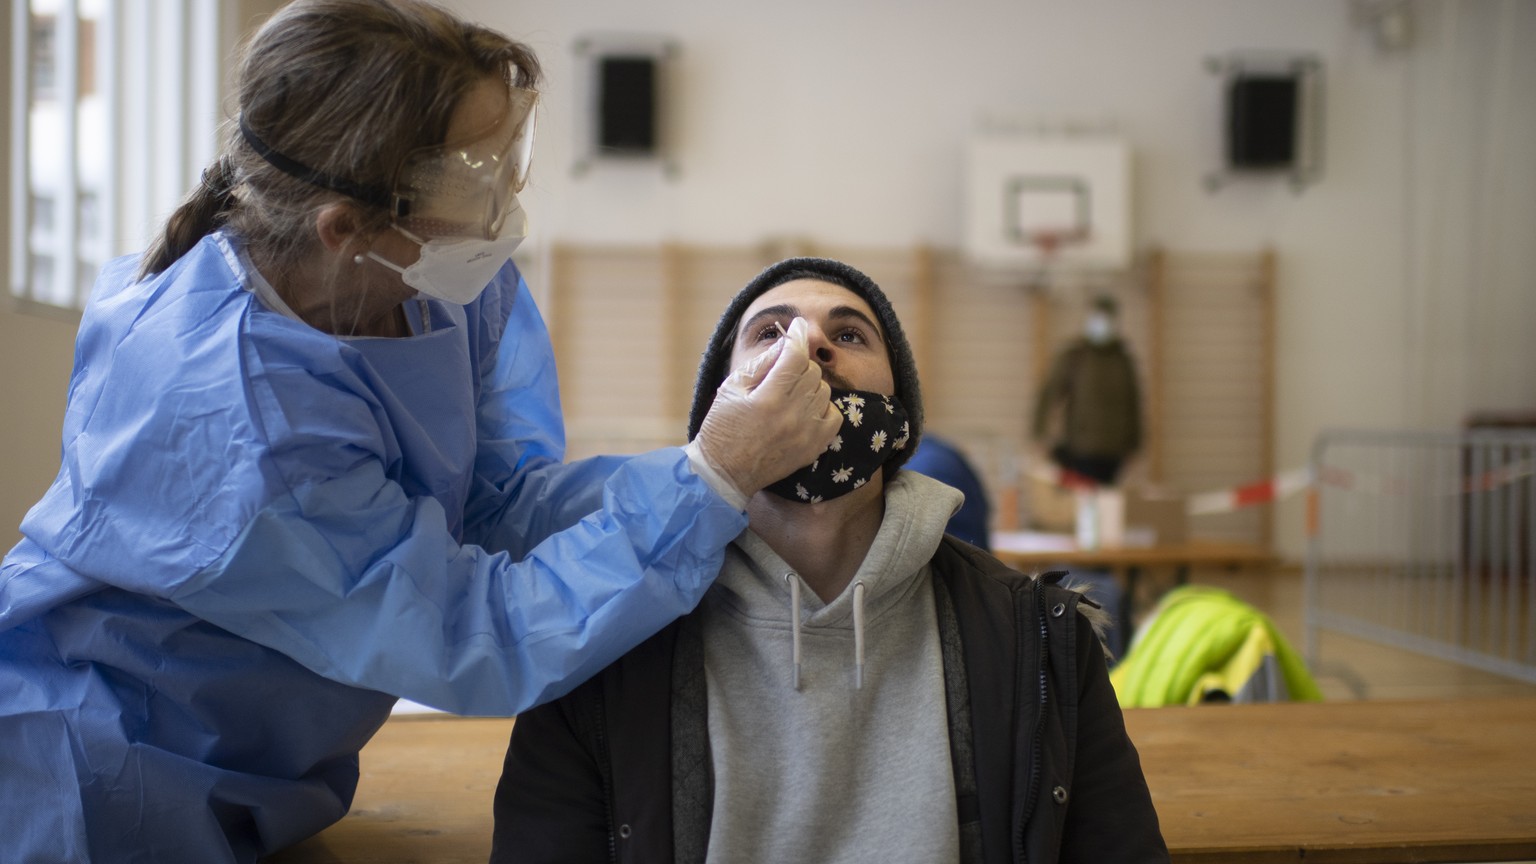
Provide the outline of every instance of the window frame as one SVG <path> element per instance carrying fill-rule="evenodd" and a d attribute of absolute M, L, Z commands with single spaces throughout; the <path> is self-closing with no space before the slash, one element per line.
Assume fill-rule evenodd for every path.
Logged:
<path fill-rule="evenodd" d="M 0 141 L 0 189 L 8 204 L 0 212 L 0 263 L 6 283 L 0 293 L 0 307 L 32 312 L 77 314 L 84 307 L 97 270 L 109 259 L 143 250 L 215 155 L 225 93 L 226 67 L 239 35 L 235 26 L 253 4 L 200 0 L 103 0 L 91 39 L 82 47 L 76 22 L 93 0 L 0 0 L 0 40 L 12 58 L 0 68 L 0 111 L 8 125 Z M 33 13 L 55 13 L 55 90 L 66 107 L 59 112 L 60 148 L 66 152 L 50 197 L 47 183 L 37 183 L 32 154 L 31 48 Z M 87 98 L 98 99 L 103 142 L 82 139 L 79 110 Z M 108 147 L 97 166 L 103 180 L 93 189 L 82 183 L 81 153 L 92 147 Z M 54 237 L 38 238 L 34 199 L 39 193 L 53 199 Z M 34 255 L 50 256 L 61 273 L 46 287 L 34 279 Z M 95 93 L 80 93 L 81 50 L 90 50 Z M 91 237 L 81 231 L 82 205 L 94 205 L 97 232 Z"/>

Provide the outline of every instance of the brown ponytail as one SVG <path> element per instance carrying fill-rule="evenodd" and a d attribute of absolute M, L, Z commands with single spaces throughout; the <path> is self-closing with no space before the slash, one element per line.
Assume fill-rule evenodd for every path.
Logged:
<path fill-rule="evenodd" d="M 168 220 L 161 234 L 143 257 L 138 275 L 140 279 L 162 272 L 188 251 L 205 236 L 215 230 L 227 220 L 234 201 L 235 178 L 233 168 L 227 156 L 221 156 L 203 172 L 201 181 Z"/>

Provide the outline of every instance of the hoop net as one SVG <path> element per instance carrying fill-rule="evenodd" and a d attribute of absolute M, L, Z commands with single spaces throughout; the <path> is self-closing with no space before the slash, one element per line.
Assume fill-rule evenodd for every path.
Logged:
<path fill-rule="evenodd" d="M 1043 265 L 1050 263 L 1059 251 L 1065 239 L 1064 233 L 1055 231 L 1038 231 L 1031 236 L 1031 243 L 1037 251 L 1039 263 Z"/>
<path fill-rule="evenodd" d="M 1069 243 L 1079 243 L 1086 239 L 1086 231 L 1058 230 L 1045 229 L 1031 232 L 1028 239 L 1029 245 L 1035 249 L 1036 257 L 1030 279 L 1031 287 L 1045 287 L 1049 285 L 1051 272 L 1063 247 Z"/>

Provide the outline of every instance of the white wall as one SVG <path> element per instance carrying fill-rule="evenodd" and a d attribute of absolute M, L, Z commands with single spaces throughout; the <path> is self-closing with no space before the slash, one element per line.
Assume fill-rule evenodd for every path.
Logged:
<path fill-rule="evenodd" d="M 752 243 L 781 234 L 849 245 L 959 244 L 964 143 L 982 119 L 1116 128 L 1136 152 L 1133 215 L 1137 242 L 1190 250 L 1274 247 L 1279 254 L 1277 466 L 1301 466 L 1318 431 L 1332 426 L 1455 427 L 1470 410 L 1536 408 L 1536 289 L 1536 98 L 1536 4 L 1503 0 L 1420 0 L 1410 4 L 1412 32 L 1406 49 L 1382 52 L 1350 3 L 1259 0 L 948 0 L 781 0 L 772 4 L 678 0 L 459 0 L 452 6 L 533 45 L 547 69 L 533 187 L 525 196 L 536 241 Z M 1219 165 L 1220 90 L 1204 59 L 1238 50 L 1308 52 L 1324 60 L 1324 177 L 1299 195 L 1280 181 L 1245 181 L 1208 194 L 1201 179 Z M 679 177 L 629 164 L 573 177 L 580 95 L 572 45 L 583 34 L 615 31 L 669 36 L 681 45 L 676 86 Z M 1302 545 L 1299 501 L 1277 508 L 1281 548 L 1296 554 Z"/>

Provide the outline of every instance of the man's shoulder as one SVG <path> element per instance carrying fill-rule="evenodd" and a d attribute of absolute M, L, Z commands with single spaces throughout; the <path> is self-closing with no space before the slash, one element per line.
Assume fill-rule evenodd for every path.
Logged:
<path fill-rule="evenodd" d="M 1020 601 L 1032 595 L 1040 577 L 1014 570 L 986 551 L 946 534 L 931 560 L 931 568 L 936 590 L 942 590 L 954 605 L 962 631 L 976 628 L 1008 630 L 1017 625 L 1014 619 L 1020 614 L 1027 614 L 1033 603 Z"/>
<path fill-rule="evenodd" d="M 574 714 L 590 714 L 612 699 L 625 704 L 632 701 L 653 702 L 661 694 L 670 694 L 675 652 L 689 615 L 674 621 L 568 692 L 533 710 L 562 711 Z"/>
<path fill-rule="evenodd" d="M 1068 572 L 1063 570 L 1026 574 L 1013 569 L 990 554 L 947 535 L 933 558 L 934 577 L 954 603 L 959 631 L 973 635 L 1012 633 L 1021 628 L 1027 633 L 1041 623 L 1054 639 L 1072 639 L 1071 633 L 1091 629 L 1101 644 L 1111 623 L 1107 614 L 1076 585 Z M 1047 609 L 1071 610 L 1073 614 L 1045 613 Z"/>
<path fill-rule="evenodd" d="M 941 580 L 958 603 L 974 600 L 998 613 L 1015 606 L 1011 601 L 1022 595 L 1034 596 L 1038 589 L 1047 606 L 1082 598 L 1084 592 L 1074 585 L 1069 573 L 1061 570 L 1027 574 L 1011 567 L 988 552 L 947 534 L 935 554 L 932 563 L 935 578 Z M 1018 610 L 1027 615 L 1034 603 L 1020 605 Z M 1090 611 L 1089 617 L 1096 627 L 1100 626 Z M 1089 603 L 1091 609 L 1096 609 L 1096 604 Z"/>
<path fill-rule="evenodd" d="M 948 579 L 978 579 L 993 584 L 997 589 L 1010 591 L 1030 588 L 1039 580 L 1038 574 L 1026 574 L 1011 567 L 988 552 L 951 535 L 945 535 L 932 559 L 934 569 Z"/>

